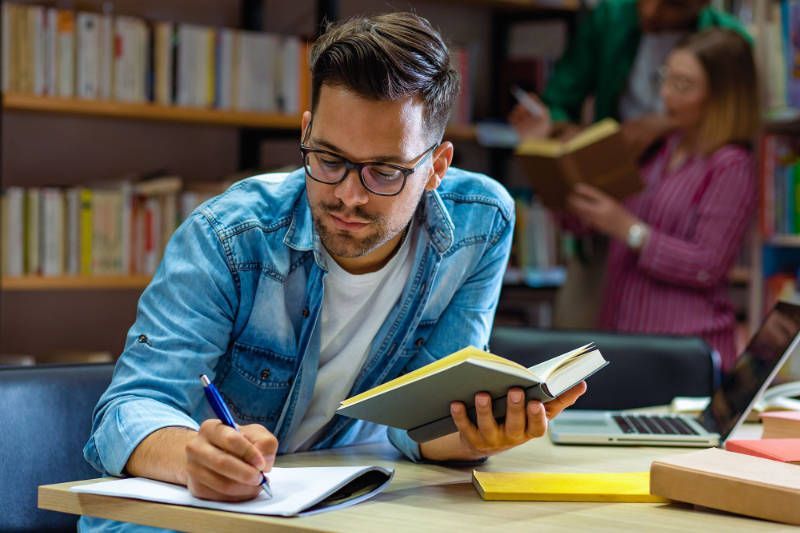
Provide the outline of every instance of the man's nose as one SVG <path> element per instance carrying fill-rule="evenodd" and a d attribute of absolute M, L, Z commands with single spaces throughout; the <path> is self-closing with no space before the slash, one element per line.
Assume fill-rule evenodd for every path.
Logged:
<path fill-rule="evenodd" d="M 341 182 L 335 186 L 334 195 L 347 206 L 363 205 L 367 203 L 369 199 L 369 193 L 363 185 L 359 176 L 358 169 L 349 169 L 347 174 Z"/>

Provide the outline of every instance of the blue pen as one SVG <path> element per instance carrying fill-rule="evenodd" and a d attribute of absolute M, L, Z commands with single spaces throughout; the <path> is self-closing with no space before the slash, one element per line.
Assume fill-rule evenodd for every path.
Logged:
<path fill-rule="evenodd" d="M 235 422 L 231 413 L 227 406 L 224 402 L 217 388 L 213 385 L 205 374 L 201 374 L 200 379 L 203 385 L 205 394 L 208 401 L 217 417 L 226 425 L 233 428 L 239 433 L 239 428 Z M 273 496 L 269 481 L 265 474 L 262 471 L 262 477 L 261 486 L 266 495 L 270 498 Z"/>

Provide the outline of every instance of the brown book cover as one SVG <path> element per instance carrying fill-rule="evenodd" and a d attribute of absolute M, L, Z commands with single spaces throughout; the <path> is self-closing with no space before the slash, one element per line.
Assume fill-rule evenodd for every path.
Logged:
<path fill-rule="evenodd" d="M 652 463 L 650 473 L 650 489 L 652 494 L 679 501 L 744 515 L 791 524 L 800 525 L 800 470 L 799 466 L 712 448 L 657 460 Z"/>
<path fill-rule="evenodd" d="M 552 140 L 526 140 L 518 147 L 516 153 L 528 176 L 537 195 L 546 207 L 561 210 L 565 208 L 567 196 L 574 185 L 581 182 L 595 186 L 619 200 L 643 190 L 643 183 L 635 160 L 623 141 L 619 124 L 611 119 L 605 119 L 591 126 L 567 142 Z"/>
<path fill-rule="evenodd" d="M 800 438 L 800 412 L 794 411 L 773 411 L 760 414 L 763 425 L 763 438 Z"/>

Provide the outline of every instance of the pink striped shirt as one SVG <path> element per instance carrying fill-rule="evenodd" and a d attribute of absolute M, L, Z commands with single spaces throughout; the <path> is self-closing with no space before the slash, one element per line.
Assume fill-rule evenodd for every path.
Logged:
<path fill-rule="evenodd" d="M 625 243 L 613 239 L 610 244 L 604 294 L 599 319 L 600 328 L 617 331 L 701 336 L 720 353 L 724 370 L 730 368 L 736 358 L 734 309 L 727 296 L 727 275 L 735 260 L 753 216 L 757 201 L 757 187 L 754 163 L 750 152 L 740 146 L 726 145 L 707 157 L 694 156 L 674 170 L 667 170 L 667 164 L 680 139 L 673 134 L 660 150 L 642 169 L 645 191 L 624 201 L 625 207 L 650 226 L 650 234 L 640 254 L 630 250 Z"/>

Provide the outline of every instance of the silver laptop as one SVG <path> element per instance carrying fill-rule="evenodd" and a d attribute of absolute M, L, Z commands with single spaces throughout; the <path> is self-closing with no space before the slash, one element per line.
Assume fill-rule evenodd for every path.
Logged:
<path fill-rule="evenodd" d="M 550 436 L 554 443 L 569 444 L 635 445 L 697 447 L 719 446 L 746 418 L 752 407 L 785 362 L 797 350 L 800 343 L 800 305 L 779 301 L 769 313 L 730 373 L 726 374 L 706 409 L 699 416 L 634 414 L 626 411 L 610 411 L 566 410 L 550 423 Z"/>

